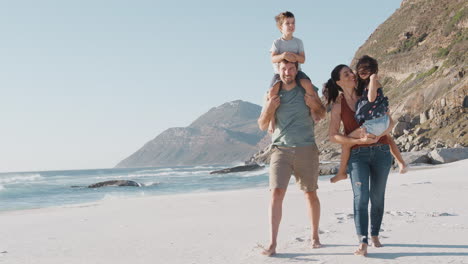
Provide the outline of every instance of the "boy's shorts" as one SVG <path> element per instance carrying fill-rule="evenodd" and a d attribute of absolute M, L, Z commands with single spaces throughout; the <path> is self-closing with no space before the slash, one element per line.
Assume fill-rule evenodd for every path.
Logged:
<path fill-rule="evenodd" d="M 312 143 L 312 145 L 300 147 L 292 147 L 272 146 L 272 153 L 270 163 L 270 176 L 269 174 L 270 189 L 278 188 L 283 189 L 287 189 L 291 175 L 294 174 L 296 181 L 302 191 L 309 192 L 314 191 L 318 189 L 319 163 L 319 153 L 316 145 Z"/>
<path fill-rule="evenodd" d="M 384 115 L 384 116 L 377 118 L 369 120 L 367 120 L 361 125 L 366 129 L 366 133 L 369 133 L 374 135 L 379 136 L 389 127 L 390 122 L 389 118 L 387 114 Z"/>
<path fill-rule="evenodd" d="M 311 80 L 304 72 L 300 71 L 298 71 L 296 77 L 296 81 L 298 82 L 302 79 L 306 79 L 310 81 Z M 280 76 L 279 74 L 275 74 L 272 79 L 270 86 L 270 88 L 272 87 L 279 82 L 281 82 Z"/>

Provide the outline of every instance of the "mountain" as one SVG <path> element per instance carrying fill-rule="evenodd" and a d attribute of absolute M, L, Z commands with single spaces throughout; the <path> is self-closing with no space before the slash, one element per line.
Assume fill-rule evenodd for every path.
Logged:
<path fill-rule="evenodd" d="M 468 118 L 466 111 L 468 104 L 468 80 L 466 76 L 468 49 L 468 0 L 404 0 L 396 11 L 370 35 L 366 42 L 358 49 L 351 64 L 353 69 L 359 57 L 366 54 L 377 59 L 379 63 L 379 75 L 385 95 L 389 97 L 392 116 L 398 122 L 393 132 L 394 136 L 402 151 L 414 151 L 444 146 L 451 147 L 455 145 L 468 146 L 468 136 L 467 132 Z M 324 153 L 339 149 L 340 145 L 329 143 L 328 138 L 328 119 L 317 125 L 316 132 L 320 148 Z"/>
<path fill-rule="evenodd" d="M 261 107 L 245 101 L 237 100 L 211 109 L 197 119 L 187 127 L 180 128 L 170 128 L 160 134 L 137 151 L 125 159 L 118 163 L 116 167 L 141 167 L 216 164 L 226 164 L 244 161 L 250 155 L 254 153 L 258 150 L 256 146 L 259 141 L 265 136 L 265 132 L 260 131 L 257 124 L 257 120 L 261 111 Z"/>

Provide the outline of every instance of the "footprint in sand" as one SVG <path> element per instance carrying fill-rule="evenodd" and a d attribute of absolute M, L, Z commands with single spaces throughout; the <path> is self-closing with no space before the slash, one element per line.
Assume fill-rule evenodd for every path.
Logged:
<path fill-rule="evenodd" d="M 424 182 L 412 183 L 414 184 L 432 184 L 432 182 L 428 181 Z"/>
<path fill-rule="evenodd" d="M 449 216 L 457 216 L 456 214 L 452 214 L 444 212 L 443 213 L 433 212 L 431 213 L 429 213 L 428 216 L 434 217 Z"/>

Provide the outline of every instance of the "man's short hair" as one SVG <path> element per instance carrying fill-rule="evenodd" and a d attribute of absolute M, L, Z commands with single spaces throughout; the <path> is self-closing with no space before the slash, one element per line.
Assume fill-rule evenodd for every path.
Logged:
<path fill-rule="evenodd" d="M 291 62 L 284 59 L 285 60 L 280 61 L 278 64 L 278 69 L 281 63 L 285 63 L 283 64 L 293 63 L 295 66 L 297 70 L 298 68 L 298 62 L 297 61 L 295 62 Z"/>

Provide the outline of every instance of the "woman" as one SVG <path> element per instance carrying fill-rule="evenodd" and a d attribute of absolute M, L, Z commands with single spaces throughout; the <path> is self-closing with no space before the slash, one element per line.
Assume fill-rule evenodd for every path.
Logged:
<path fill-rule="evenodd" d="M 378 237 L 384 211 L 384 201 L 386 184 L 391 165 L 392 159 L 390 152 L 389 143 L 387 136 L 372 138 L 368 137 L 360 138 L 353 138 L 346 136 L 360 127 L 354 117 L 355 113 L 355 105 L 359 97 L 356 92 L 356 76 L 348 66 L 344 65 L 337 65 L 331 73 L 331 79 L 326 83 L 324 93 L 327 98 L 329 105 L 332 104 L 330 125 L 329 128 L 329 137 L 332 142 L 338 143 L 344 145 L 352 145 L 351 155 L 348 164 L 354 197 L 354 218 L 356 229 L 359 239 L 359 248 L 353 253 L 356 255 L 366 256 L 368 243 L 368 209 L 369 199 L 371 203 L 370 216 L 371 220 L 371 240 L 375 247 L 382 247 Z M 390 125 L 384 134 L 388 134 L 392 128 L 394 122 L 390 119 Z M 345 135 L 340 133 L 340 122 L 343 122 Z"/>

